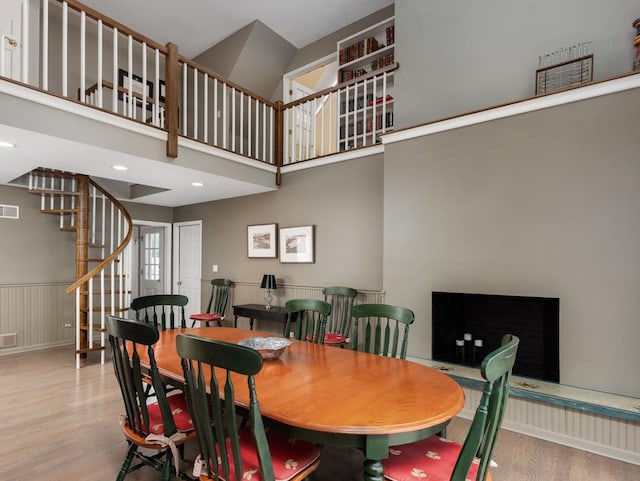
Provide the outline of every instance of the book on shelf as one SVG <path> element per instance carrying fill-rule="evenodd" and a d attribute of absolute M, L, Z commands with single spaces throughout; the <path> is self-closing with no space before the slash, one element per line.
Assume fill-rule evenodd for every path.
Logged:
<path fill-rule="evenodd" d="M 365 104 L 365 100 L 364 96 L 358 96 L 356 99 L 352 98 L 348 100 L 342 100 L 340 103 L 340 114 L 344 114 L 348 112 L 354 112 L 354 107 L 357 109 L 362 109 Z M 366 99 L 367 105 L 372 105 L 373 99 L 373 93 L 368 93 Z"/>
<path fill-rule="evenodd" d="M 390 102 L 394 98 L 390 95 L 386 95 L 386 97 L 377 97 L 375 101 L 377 105 L 381 104 L 384 102 Z M 373 98 L 372 96 L 368 96 L 368 106 L 372 106 L 373 104 Z"/>
<path fill-rule="evenodd" d="M 377 40 L 373 37 L 370 37 L 340 50 L 339 59 L 340 65 L 356 60 L 359 58 L 369 54 L 379 49 L 380 47 Z"/>
<path fill-rule="evenodd" d="M 386 28 L 386 39 L 387 45 L 391 45 L 394 44 L 395 40 L 394 36 L 395 34 L 395 30 L 394 25 L 391 25 Z"/>
<path fill-rule="evenodd" d="M 392 112 L 386 112 L 384 116 L 378 113 L 375 117 L 371 116 L 366 119 L 366 129 L 364 121 L 351 122 L 346 124 L 341 124 L 339 128 L 339 139 L 351 138 L 355 136 L 361 136 L 365 133 L 372 133 L 374 126 L 374 119 L 375 121 L 375 131 L 382 131 L 393 127 L 394 117 Z"/>
<path fill-rule="evenodd" d="M 394 62 L 394 54 L 393 52 L 373 60 L 371 66 L 372 70 L 382 69 L 383 68 L 393 64 Z"/>
<path fill-rule="evenodd" d="M 345 82 L 349 80 L 353 79 L 366 74 L 368 73 L 365 69 L 361 68 L 360 69 L 350 70 L 340 70 L 339 73 L 340 77 L 339 81 L 341 82 Z"/>
<path fill-rule="evenodd" d="M 385 115 L 384 128 L 387 129 L 393 126 L 393 112 L 387 112 Z M 378 114 L 375 118 L 376 126 L 376 131 L 381 131 L 383 128 L 383 118 L 382 114 Z M 371 117 L 367 119 L 367 126 L 366 131 L 367 133 L 372 132 L 373 128 L 373 120 L 375 120 Z"/>

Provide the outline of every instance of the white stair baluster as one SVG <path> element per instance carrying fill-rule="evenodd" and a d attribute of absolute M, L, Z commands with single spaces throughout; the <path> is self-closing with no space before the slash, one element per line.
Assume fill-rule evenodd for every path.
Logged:
<path fill-rule="evenodd" d="M 42 89 L 47 92 L 48 88 L 48 55 L 49 57 L 48 48 L 48 31 L 49 17 L 48 8 L 49 0 L 42 0 L 41 12 L 42 12 L 42 74 Z"/>
<path fill-rule="evenodd" d="M 218 147 L 218 87 L 218 79 L 214 77 L 213 96 L 214 94 L 213 109 L 214 110 L 213 115 L 214 124 L 213 131 L 213 144 Z"/>
<path fill-rule="evenodd" d="M 209 78 L 207 73 L 204 73 L 203 86 L 203 135 L 204 133 L 203 139 L 205 143 L 208 143 L 208 121 L 210 110 L 208 106 L 208 98 Z"/>
<path fill-rule="evenodd" d="M 112 41 L 113 45 L 113 55 L 112 86 L 113 84 L 112 93 L 112 113 L 118 113 L 118 91 L 119 87 L 118 80 L 119 82 L 118 75 L 118 29 L 114 27 L 113 30 L 113 37 Z"/>
<path fill-rule="evenodd" d="M 194 123 L 193 132 L 193 138 L 196 139 L 198 138 L 198 70 L 194 68 L 193 71 L 193 125 Z"/>
<path fill-rule="evenodd" d="M 83 10 L 80 13 L 80 63 L 80 101 L 84 103 L 86 102 L 85 95 L 86 97 L 86 14 Z"/>

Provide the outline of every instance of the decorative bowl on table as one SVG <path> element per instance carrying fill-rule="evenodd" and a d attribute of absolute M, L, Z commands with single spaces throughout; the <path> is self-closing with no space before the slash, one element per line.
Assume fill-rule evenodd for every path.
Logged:
<path fill-rule="evenodd" d="M 278 337 L 254 337 L 245 339 L 239 341 L 238 344 L 244 346 L 257 350 L 261 355 L 263 359 L 277 359 L 291 343 L 289 339 Z"/>

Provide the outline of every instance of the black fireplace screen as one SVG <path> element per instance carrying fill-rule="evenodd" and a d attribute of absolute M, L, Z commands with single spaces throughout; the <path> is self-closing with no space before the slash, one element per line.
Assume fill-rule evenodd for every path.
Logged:
<path fill-rule="evenodd" d="M 479 366 L 484 356 L 499 346 L 503 335 L 507 333 L 518 336 L 520 340 L 517 359 L 512 372 L 516 375 L 540 379 L 553 382 L 559 382 L 559 298 L 552 298 L 437 292 L 432 292 L 432 356 L 434 360 L 471 366 Z"/>

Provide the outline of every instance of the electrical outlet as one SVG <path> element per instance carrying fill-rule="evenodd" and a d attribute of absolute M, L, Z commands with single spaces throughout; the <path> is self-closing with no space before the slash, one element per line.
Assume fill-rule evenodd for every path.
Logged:
<path fill-rule="evenodd" d="M 64 328 L 72 328 L 72 324 L 70 323 L 64 323 Z"/>
<path fill-rule="evenodd" d="M 214 265 L 216 264 L 212 265 L 212 270 L 214 273 L 218 272 L 218 265 Z"/>

